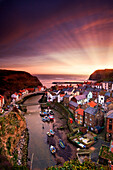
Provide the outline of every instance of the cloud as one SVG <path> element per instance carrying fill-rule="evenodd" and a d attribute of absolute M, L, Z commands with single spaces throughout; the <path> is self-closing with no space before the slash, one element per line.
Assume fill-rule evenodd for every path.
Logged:
<path fill-rule="evenodd" d="M 87 2 L 80 3 L 80 1 L 67 0 L 63 1 L 60 0 L 56 1 L 32 1 L 28 0 L 27 3 L 25 0 L 15 1 L 13 0 L 10 2 L 7 0 L 0 3 L 0 21 L 1 25 L 0 30 L 0 61 L 3 67 L 17 65 L 17 67 L 29 67 L 29 65 L 34 67 L 37 65 L 46 66 L 53 68 L 51 65 L 59 67 L 63 68 L 72 66 L 74 68 L 73 64 L 93 64 L 100 63 L 101 60 L 105 62 L 107 60 L 102 60 L 107 54 L 110 61 L 111 58 L 110 56 L 112 53 L 110 47 L 111 48 L 113 32 L 112 34 L 113 22 L 112 1 L 108 1 L 104 2 L 97 1 L 93 2 L 88 0 Z"/>

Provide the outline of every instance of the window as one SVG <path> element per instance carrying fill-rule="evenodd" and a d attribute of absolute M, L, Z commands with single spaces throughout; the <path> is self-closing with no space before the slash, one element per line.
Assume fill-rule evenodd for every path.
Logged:
<path fill-rule="evenodd" d="M 92 121 L 91 117 L 90 120 L 91 121 Z"/>
<path fill-rule="evenodd" d="M 87 119 L 87 116 L 85 116 L 85 119 Z"/>
<path fill-rule="evenodd" d="M 109 119 L 109 123 L 112 123 L 112 119 Z"/>
<path fill-rule="evenodd" d="M 109 130 L 112 130 L 112 125 L 110 123 L 109 128 Z"/>
<path fill-rule="evenodd" d="M 91 127 L 92 132 L 93 130 L 93 128 Z"/>
<path fill-rule="evenodd" d="M 82 116 L 80 116 L 80 119 L 82 119 Z"/>
<path fill-rule="evenodd" d="M 90 122 L 90 127 L 92 125 Z"/>

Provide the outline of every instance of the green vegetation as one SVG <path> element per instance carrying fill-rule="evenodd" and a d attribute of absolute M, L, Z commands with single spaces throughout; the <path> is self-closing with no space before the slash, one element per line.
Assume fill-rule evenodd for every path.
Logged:
<path fill-rule="evenodd" d="M 58 166 L 48 168 L 47 170 L 107 170 L 110 169 L 106 166 L 95 164 L 95 163 L 91 161 L 86 159 L 81 165 L 79 161 L 78 160 L 78 159 L 74 160 L 66 161 L 63 165 L 63 166 L 56 167 Z"/>
<path fill-rule="evenodd" d="M 11 155 L 10 151 L 11 147 L 11 138 L 10 136 L 7 140 L 6 144 L 8 155 Z"/>
<path fill-rule="evenodd" d="M 109 160 L 112 161 L 113 161 L 113 154 L 110 150 L 109 152 L 109 147 L 103 145 L 100 149 L 99 157 L 100 155 L 100 157 L 109 161 Z"/>

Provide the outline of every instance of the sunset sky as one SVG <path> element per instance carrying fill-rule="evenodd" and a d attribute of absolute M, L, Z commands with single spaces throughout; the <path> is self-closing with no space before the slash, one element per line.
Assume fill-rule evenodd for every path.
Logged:
<path fill-rule="evenodd" d="M 20 70 L 27 71 L 32 74 L 87 74 L 91 74 L 94 70 L 98 69 L 113 68 L 113 4 L 113 0 L 0 0 L 0 69 L 7 69 Z"/>

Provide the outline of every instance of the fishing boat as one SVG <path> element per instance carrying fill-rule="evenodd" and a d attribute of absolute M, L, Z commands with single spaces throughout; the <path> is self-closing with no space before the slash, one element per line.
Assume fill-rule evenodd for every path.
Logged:
<path fill-rule="evenodd" d="M 47 120 L 44 118 L 42 118 L 42 121 L 45 122 Z"/>
<path fill-rule="evenodd" d="M 60 139 L 59 138 L 59 143 L 60 147 L 64 149 L 65 147 L 65 146 L 62 140 Z"/>
<path fill-rule="evenodd" d="M 53 115 L 49 115 L 49 119 L 52 120 L 54 120 L 54 116 Z"/>
<path fill-rule="evenodd" d="M 51 144 L 50 149 L 51 153 L 54 154 L 55 154 L 56 150 L 54 146 L 52 145 Z"/>
<path fill-rule="evenodd" d="M 50 132 L 47 132 L 47 136 L 50 137 L 51 136 Z"/>
<path fill-rule="evenodd" d="M 50 133 L 53 137 L 55 133 L 52 129 L 51 130 L 50 128 Z"/>
<path fill-rule="evenodd" d="M 45 113 L 41 111 L 40 112 L 40 116 L 45 116 Z"/>

